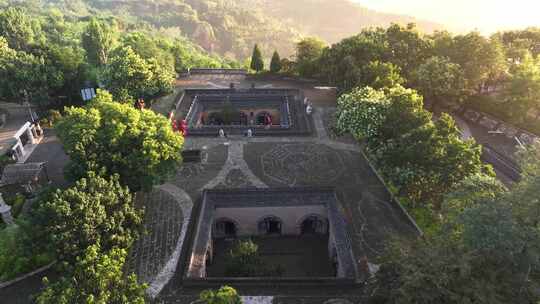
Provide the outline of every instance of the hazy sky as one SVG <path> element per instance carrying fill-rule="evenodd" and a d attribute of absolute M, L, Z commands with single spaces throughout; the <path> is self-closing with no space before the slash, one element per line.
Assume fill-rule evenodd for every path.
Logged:
<path fill-rule="evenodd" d="M 475 28 L 485 33 L 490 33 L 500 29 L 519 28 L 530 26 L 540 26 L 540 0 L 351 0 L 365 6 L 379 11 L 411 15 L 412 16 L 437 22 L 456 27 L 470 30 Z"/>

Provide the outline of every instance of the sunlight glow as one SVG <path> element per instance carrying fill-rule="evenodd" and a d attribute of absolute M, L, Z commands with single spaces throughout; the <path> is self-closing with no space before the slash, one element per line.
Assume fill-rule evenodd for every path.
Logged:
<path fill-rule="evenodd" d="M 536 0 L 515 0 L 511 1 L 503 0 L 392 0 L 352 0 L 352 1 L 373 9 L 380 11 L 392 13 L 405 14 L 424 19 L 444 24 L 459 30 L 466 30 L 477 29 L 484 33 L 488 34 L 498 30 L 509 29 L 522 28 L 530 26 L 540 26 L 540 1 Z"/>

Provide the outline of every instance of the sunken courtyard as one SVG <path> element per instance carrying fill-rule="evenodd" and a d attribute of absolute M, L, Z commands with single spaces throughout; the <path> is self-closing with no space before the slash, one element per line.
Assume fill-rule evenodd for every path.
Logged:
<path fill-rule="evenodd" d="M 355 141 L 349 138 L 334 136 L 331 126 L 336 104 L 335 92 L 318 88 L 314 84 L 283 80 L 267 80 L 249 79 L 244 75 L 202 74 L 181 78 L 177 83 L 180 92 L 176 98 L 175 119 L 186 120 L 189 129 L 184 146 L 184 164 L 169 181 L 150 192 L 136 195 L 137 204 L 145 208 L 145 232 L 132 248 L 128 265 L 148 286 L 148 295 L 157 303 L 191 303 L 203 289 L 231 285 L 243 295 L 270 297 L 280 303 L 322 303 L 328 299 L 343 298 L 358 302 L 361 298 L 363 284 L 378 268 L 376 260 L 382 252 L 386 240 L 395 235 L 414 237 L 421 233 L 412 219 L 392 196 Z M 231 272 L 231 257 L 241 243 L 256 247 L 258 263 L 265 266 L 264 270 L 246 275 Z M 306 112 L 306 99 L 313 107 L 313 113 Z M 223 129 L 227 137 L 218 136 L 218 129 Z M 252 129 L 253 136 L 246 136 L 246 129 Z"/>

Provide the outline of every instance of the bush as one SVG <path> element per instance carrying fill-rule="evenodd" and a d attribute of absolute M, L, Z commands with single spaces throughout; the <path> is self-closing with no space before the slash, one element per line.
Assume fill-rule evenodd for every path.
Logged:
<path fill-rule="evenodd" d="M 6 165 L 15 163 L 15 161 L 10 157 L 6 155 L 2 155 L 1 157 L 0 155 L 0 175 L 3 171 L 3 169 Z"/>
<path fill-rule="evenodd" d="M 261 277 L 282 276 L 284 271 L 282 265 L 268 265 L 262 260 L 258 252 L 258 247 L 252 240 L 248 239 L 249 240 L 238 240 L 227 256 L 225 274 L 226 276 L 237 277 Z"/>
<path fill-rule="evenodd" d="M 235 289 L 231 287 L 227 286 L 222 286 L 219 290 L 215 291 L 211 290 L 206 290 L 201 293 L 199 298 L 203 303 L 208 304 L 241 304 L 242 302 L 240 297 Z"/>
<path fill-rule="evenodd" d="M 19 216 L 26 201 L 26 197 L 22 194 L 21 193 L 17 193 L 13 198 L 12 200 L 5 202 L 12 207 L 11 212 L 14 218 L 16 218 Z"/>
<path fill-rule="evenodd" d="M 28 230 L 20 227 L 24 227 L 25 223 L 21 221 L 20 226 L 10 226 L 0 231 L 0 281 L 6 281 L 34 270 L 47 264 L 53 260 L 53 256 L 48 253 L 39 253 L 32 250 L 31 237 L 28 233 Z"/>
<path fill-rule="evenodd" d="M 49 122 L 51 126 L 51 127 L 58 121 L 59 121 L 62 117 L 61 113 L 57 110 L 49 110 L 48 117 Z"/>
<path fill-rule="evenodd" d="M 62 117 L 61 113 L 57 110 L 52 109 L 48 111 L 47 116 L 43 118 L 39 121 L 40 123 L 40 125 L 47 127 L 53 127 Z"/>

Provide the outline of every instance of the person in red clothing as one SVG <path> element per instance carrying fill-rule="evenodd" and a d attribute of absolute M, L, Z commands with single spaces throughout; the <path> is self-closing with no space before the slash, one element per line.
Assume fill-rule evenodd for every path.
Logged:
<path fill-rule="evenodd" d="M 185 138 L 188 134 L 188 129 L 186 120 L 184 119 L 185 120 L 181 120 L 179 126 L 179 133 L 180 131 Z"/>
<path fill-rule="evenodd" d="M 265 114 L 265 128 L 268 128 L 266 129 L 270 128 L 270 127 L 272 124 L 272 118 L 269 114 Z"/>

